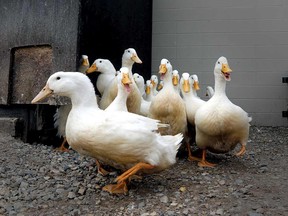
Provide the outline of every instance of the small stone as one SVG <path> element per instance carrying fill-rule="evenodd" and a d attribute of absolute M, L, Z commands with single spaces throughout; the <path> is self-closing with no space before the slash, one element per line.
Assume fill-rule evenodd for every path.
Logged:
<path fill-rule="evenodd" d="M 217 209 L 216 212 L 217 215 L 223 215 L 224 214 L 224 210 L 221 208 L 219 209 Z"/>
<path fill-rule="evenodd" d="M 162 196 L 160 199 L 161 202 L 164 203 L 168 203 L 168 197 L 166 196 Z"/>
<path fill-rule="evenodd" d="M 78 190 L 78 194 L 83 195 L 85 194 L 86 189 L 82 187 Z"/>
<path fill-rule="evenodd" d="M 142 208 L 145 207 L 145 202 L 141 202 L 138 204 L 138 208 Z"/>
<path fill-rule="evenodd" d="M 76 196 L 77 195 L 73 192 L 69 192 L 67 197 L 70 199 L 74 199 Z"/>
<path fill-rule="evenodd" d="M 219 183 L 221 185 L 225 185 L 225 180 L 220 180 Z"/>

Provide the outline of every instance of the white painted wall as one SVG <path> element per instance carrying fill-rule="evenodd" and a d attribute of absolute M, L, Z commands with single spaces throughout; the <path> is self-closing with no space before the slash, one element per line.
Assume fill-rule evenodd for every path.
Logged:
<path fill-rule="evenodd" d="M 200 91 L 200 97 L 204 98 L 206 85 L 214 85 L 213 67 L 217 59 L 222 55 L 228 58 L 229 64 L 232 69 L 232 80 L 227 85 L 226 92 L 231 101 L 246 110 L 253 118 L 252 125 L 279 126 L 288 126 L 288 119 L 282 117 L 282 111 L 287 110 L 288 100 L 288 84 L 282 83 L 282 77 L 288 77 L 288 1 L 284 0 L 176 0 L 153 0 L 152 60 L 152 73 L 157 74 L 159 65 L 162 58 L 166 58 L 171 61 L 173 68 L 179 70 L 180 73 L 187 72 L 198 75 L 202 89 Z"/>

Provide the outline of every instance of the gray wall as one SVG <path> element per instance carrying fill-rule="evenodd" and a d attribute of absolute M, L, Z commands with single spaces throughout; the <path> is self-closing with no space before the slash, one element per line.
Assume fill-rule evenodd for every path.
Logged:
<path fill-rule="evenodd" d="M 228 58 L 229 64 L 233 71 L 231 81 L 227 85 L 226 92 L 231 101 L 246 110 L 253 118 L 252 125 L 279 126 L 288 126 L 288 119 L 282 117 L 282 111 L 287 110 L 288 98 L 288 85 L 282 82 L 282 77 L 288 76 L 288 1 L 284 0 L 190 0 L 153 0 L 152 57 L 152 73 L 157 74 L 161 58 L 166 58 L 170 60 L 174 69 L 178 69 L 180 73 L 187 72 L 198 75 L 201 89 L 199 94 L 200 98 L 204 98 L 206 85 L 214 85 L 213 67 L 217 59 L 222 55 Z"/>

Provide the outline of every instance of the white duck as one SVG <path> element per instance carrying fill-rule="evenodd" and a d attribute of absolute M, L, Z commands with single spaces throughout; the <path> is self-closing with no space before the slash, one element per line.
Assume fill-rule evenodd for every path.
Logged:
<path fill-rule="evenodd" d="M 139 75 L 141 74 L 135 73 L 133 74 L 133 78 L 139 90 L 142 97 L 146 96 L 145 95 L 145 82 L 143 76 Z"/>
<path fill-rule="evenodd" d="M 174 88 L 177 93 L 181 93 L 180 92 L 179 82 L 180 78 L 178 70 L 173 70 L 172 73 L 172 81 Z"/>
<path fill-rule="evenodd" d="M 93 86 L 90 80 L 86 75 L 75 72 L 57 72 L 50 76 L 45 86 L 40 92 L 31 102 L 36 103 L 44 98 L 53 94 L 70 97 L 72 102 L 72 109 L 69 114 L 66 126 L 66 134 L 67 140 L 73 149 L 81 154 L 95 158 L 100 160 L 107 164 L 126 171 L 121 175 L 117 177 L 117 184 L 113 185 L 107 185 L 102 189 L 114 193 L 128 193 L 127 185 L 129 178 L 139 172 L 146 173 L 158 172 L 171 166 L 176 162 L 176 154 L 180 143 L 183 137 L 179 134 L 172 136 L 162 136 L 156 132 L 159 127 L 167 125 L 160 124 L 158 120 L 155 120 L 128 112 L 107 112 L 98 108 L 96 98 Z"/>
<path fill-rule="evenodd" d="M 54 126 L 57 130 L 57 136 L 60 136 L 58 137 L 63 138 L 63 141 L 58 149 L 59 151 L 63 151 L 64 152 L 69 150 L 65 147 L 65 145 L 67 142 L 65 133 L 65 129 L 68 116 L 69 113 L 72 107 L 72 105 L 70 104 L 66 104 L 64 105 L 60 105 L 57 109 L 54 115 Z M 90 66 L 88 56 L 86 55 L 82 55 L 80 61 L 78 71 L 85 73 L 86 71 L 89 67 Z"/>
<path fill-rule="evenodd" d="M 157 75 L 152 75 L 150 79 L 153 86 L 152 92 L 154 96 L 158 94 L 157 85 L 158 87 L 158 79 Z"/>
<path fill-rule="evenodd" d="M 151 103 L 151 96 L 154 97 L 152 91 L 151 91 L 153 87 L 153 86 L 150 80 L 147 80 L 146 83 L 145 96 L 146 94 L 145 98 L 146 98 L 145 100 L 142 96 L 141 103 L 140 114 L 144 116 L 148 116 L 149 115 L 149 111 Z"/>
<path fill-rule="evenodd" d="M 196 135 L 196 143 L 199 148 L 203 150 L 202 157 L 198 164 L 201 166 L 213 166 L 216 164 L 212 164 L 206 161 L 206 150 L 217 153 L 224 153 L 234 149 L 237 144 L 241 143 L 241 150 L 235 155 L 240 156 L 244 154 L 246 150 L 246 146 L 249 134 L 249 123 L 252 119 L 248 115 L 242 108 L 232 103 L 226 95 L 226 82 L 231 80 L 230 76 L 231 70 L 225 57 L 220 57 L 216 62 L 214 70 L 215 84 L 215 92 L 211 99 L 210 99 L 202 106 L 198 110 L 195 115 Z"/>
<path fill-rule="evenodd" d="M 190 77 L 189 73 L 183 73 L 180 82 L 180 87 L 182 96 L 185 103 L 187 119 L 189 124 L 188 129 L 188 133 L 186 138 L 187 142 L 186 142 L 188 153 L 188 159 L 191 160 L 197 160 L 197 158 L 193 157 L 190 149 L 190 145 L 188 141 L 195 141 L 195 116 L 196 112 L 205 102 L 204 100 L 200 99 L 197 95 L 196 91 L 200 89 L 199 86 L 198 76 L 196 75 L 191 75 Z"/>
<path fill-rule="evenodd" d="M 130 80 L 132 81 L 133 90 L 129 95 L 127 101 L 127 107 L 129 112 L 137 113 L 138 114 L 140 113 L 141 101 L 141 94 L 134 80 L 135 79 Z M 117 79 L 115 78 L 110 84 L 108 87 L 107 91 L 105 90 L 100 102 L 100 108 L 102 109 L 106 109 L 109 105 L 113 101 L 117 94 Z M 129 48 L 124 51 L 122 58 L 122 67 L 128 67 L 130 74 L 131 72 L 130 76 L 132 76 L 132 67 L 135 62 L 138 63 L 142 63 L 142 62 L 139 58 L 134 48 Z"/>
<path fill-rule="evenodd" d="M 105 110 L 110 112 L 113 111 L 123 111 L 128 112 L 127 106 L 126 104 L 129 93 L 130 94 L 132 86 L 130 85 L 132 84 L 131 77 L 129 77 L 129 69 L 125 67 L 120 68 L 120 72 L 117 76 L 117 83 L 118 89 L 116 98 L 113 101 Z"/>
<path fill-rule="evenodd" d="M 105 89 L 115 77 L 116 73 L 116 70 L 110 60 L 106 59 L 102 59 L 98 58 L 100 59 L 96 59 L 91 66 L 86 72 L 88 74 L 97 71 L 101 73 L 98 77 L 96 82 L 96 86 L 100 94 L 103 95 Z"/>
<path fill-rule="evenodd" d="M 210 99 L 214 94 L 214 90 L 213 87 L 209 86 L 207 86 L 206 89 L 206 97 L 207 95 Z"/>
<path fill-rule="evenodd" d="M 149 111 L 149 117 L 160 120 L 161 122 L 169 124 L 170 126 L 169 130 L 166 129 L 165 131 L 161 130 L 161 134 L 170 134 L 174 135 L 178 133 L 183 133 L 184 135 L 187 128 L 187 124 L 185 106 L 184 102 L 178 93 L 174 90 L 174 86 L 172 83 L 172 66 L 170 62 L 166 59 L 162 59 L 159 68 L 159 73 L 161 74 L 161 78 L 165 83 L 163 88 L 154 98 L 151 103 Z"/>

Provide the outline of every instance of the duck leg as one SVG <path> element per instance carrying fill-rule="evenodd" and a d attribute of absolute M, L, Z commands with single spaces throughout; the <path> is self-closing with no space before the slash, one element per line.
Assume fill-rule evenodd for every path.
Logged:
<path fill-rule="evenodd" d="M 102 174 L 104 176 L 108 175 L 110 173 L 104 169 L 101 165 L 100 162 L 96 159 L 95 159 L 97 167 L 98 173 Z"/>
<path fill-rule="evenodd" d="M 243 143 L 240 150 L 237 154 L 236 152 L 236 156 L 238 156 L 239 157 L 244 155 L 246 151 L 246 145 L 244 144 Z"/>
<path fill-rule="evenodd" d="M 188 160 L 191 161 L 201 161 L 201 158 L 196 157 L 192 156 L 192 152 L 191 151 L 189 142 L 186 142 L 186 146 L 188 151 Z"/>
<path fill-rule="evenodd" d="M 141 163 L 138 163 L 134 166 L 126 171 L 122 174 L 116 178 L 117 184 L 113 184 L 107 185 L 102 188 L 102 190 L 107 191 L 113 194 L 114 193 L 120 193 L 127 194 L 128 190 L 127 184 L 135 175 L 138 171 L 145 169 L 153 169 L 155 166 L 152 165 L 147 163 L 139 162 Z"/>
<path fill-rule="evenodd" d="M 56 149 L 59 151 L 64 152 L 69 152 L 69 149 L 65 147 L 65 145 L 67 142 L 67 140 L 65 136 L 63 140 L 63 141 L 60 147 Z"/>
<path fill-rule="evenodd" d="M 145 169 L 153 169 L 155 166 L 152 165 L 147 163 L 140 162 L 138 163 L 134 166 L 126 171 L 122 174 L 116 178 L 117 183 L 120 183 L 127 180 L 132 176 L 134 175 L 139 171 Z"/>
<path fill-rule="evenodd" d="M 217 164 L 210 163 L 206 160 L 206 156 L 207 150 L 205 149 L 203 150 L 202 151 L 202 159 L 198 162 L 198 166 L 203 167 L 213 167 Z"/>

